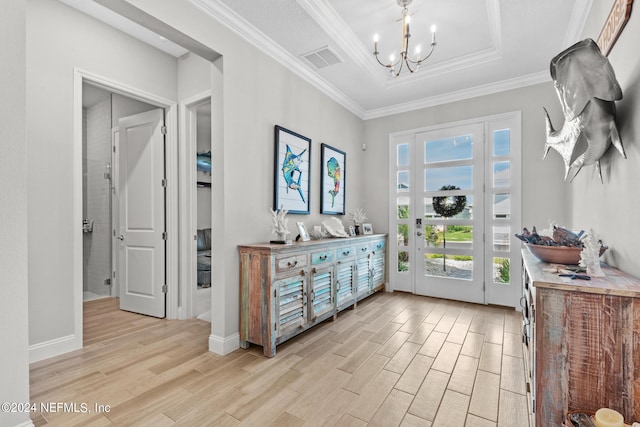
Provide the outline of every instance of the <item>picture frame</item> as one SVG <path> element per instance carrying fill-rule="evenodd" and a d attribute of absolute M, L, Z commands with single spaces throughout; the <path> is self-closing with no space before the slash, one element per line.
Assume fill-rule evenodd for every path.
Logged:
<path fill-rule="evenodd" d="M 212 176 L 211 150 L 196 153 L 196 184 L 198 188 L 211 188 Z"/>
<path fill-rule="evenodd" d="M 321 207 L 320 211 L 322 214 L 343 215 L 346 213 L 346 153 L 323 142 L 321 145 L 321 192 Z"/>
<path fill-rule="evenodd" d="M 349 234 L 351 237 L 355 237 L 356 235 L 356 233 L 355 226 L 351 225 L 350 227 L 349 225 Z"/>
<path fill-rule="evenodd" d="M 366 235 L 367 234 L 373 234 L 373 232 L 372 225 L 369 223 L 363 223 L 362 226 L 362 234 Z"/>
<path fill-rule="evenodd" d="M 291 214 L 310 214 L 311 157 L 311 139 L 277 125 L 275 129 L 274 196 L 274 210 L 286 209 Z"/>
<path fill-rule="evenodd" d="M 297 222 L 296 224 L 299 232 L 300 238 L 303 241 L 308 241 L 310 240 L 310 236 L 303 222 Z"/>

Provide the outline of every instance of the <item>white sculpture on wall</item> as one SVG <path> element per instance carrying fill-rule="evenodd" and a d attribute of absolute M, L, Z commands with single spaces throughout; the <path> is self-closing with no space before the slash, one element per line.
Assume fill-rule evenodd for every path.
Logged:
<path fill-rule="evenodd" d="M 572 181 L 584 165 L 595 164 L 597 172 L 601 179 L 600 160 L 612 143 L 624 158 L 627 158 L 615 123 L 616 114 L 615 101 L 622 99 L 622 91 L 617 81 L 612 67 L 607 58 L 602 55 L 596 43 L 589 38 L 573 45 L 553 58 L 550 65 L 551 76 L 565 116 L 565 122 L 561 130 L 555 130 L 546 111 L 546 140 L 544 158 L 552 147 L 560 154 L 565 164 L 565 181 L 572 169 L 577 169 L 571 178 Z"/>

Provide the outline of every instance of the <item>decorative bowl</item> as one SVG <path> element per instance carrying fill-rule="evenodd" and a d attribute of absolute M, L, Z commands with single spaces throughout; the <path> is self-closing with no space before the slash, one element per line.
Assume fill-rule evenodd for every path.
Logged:
<path fill-rule="evenodd" d="M 580 260 L 580 254 L 583 248 L 562 246 L 548 246 L 525 243 L 525 245 L 533 255 L 542 261 L 549 263 L 562 264 L 577 265 Z"/>

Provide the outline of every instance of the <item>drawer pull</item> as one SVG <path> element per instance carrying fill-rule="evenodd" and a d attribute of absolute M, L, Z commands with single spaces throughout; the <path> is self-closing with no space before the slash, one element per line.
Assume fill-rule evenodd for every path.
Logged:
<path fill-rule="evenodd" d="M 343 251 L 343 256 L 348 256 L 350 254 L 350 250 L 346 250 L 348 251 Z"/>
<path fill-rule="evenodd" d="M 367 250 L 367 248 L 366 247 L 362 247 L 361 250 L 362 252 L 366 252 Z"/>
<path fill-rule="evenodd" d="M 290 268 L 292 268 L 296 266 L 298 262 L 297 260 L 292 263 L 291 262 L 287 262 L 287 266 Z"/>
<path fill-rule="evenodd" d="M 323 255 L 318 258 L 323 261 L 327 259 L 327 255 Z"/>

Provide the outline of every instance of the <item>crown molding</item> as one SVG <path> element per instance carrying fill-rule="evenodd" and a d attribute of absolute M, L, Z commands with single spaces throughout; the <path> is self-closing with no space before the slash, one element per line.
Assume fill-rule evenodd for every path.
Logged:
<path fill-rule="evenodd" d="M 389 76 L 384 89 L 396 89 L 438 76 L 447 74 L 483 64 L 496 61 L 500 61 L 502 57 L 501 53 L 494 48 L 483 50 L 448 61 L 426 67 L 414 73 L 407 73 L 397 77 Z"/>
<path fill-rule="evenodd" d="M 364 120 L 369 120 L 431 107 L 435 106 L 492 94 L 547 82 L 550 82 L 550 77 L 547 71 L 530 74 L 524 76 L 479 86 L 413 101 L 382 108 L 367 110 L 365 115 Z"/>
<path fill-rule="evenodd" d="M 585 25 L 595 0 L 576 0 L 571 15 L 563 43 L 563 47 L 569 47 L 580 40 Z"/>
<path fill-rule="evenodd" d="M 247 41 L 279 62 L 287 68 L 351 112 L 360 118 L 364 118 L 365 110 L 351 99 L 319 76 L 314 73 L 296 57 L 287 52 L 271 39 L 247 21 L 241 17 L 219 0 L 191 0 L 191 2 L 216 20 Z"/>

